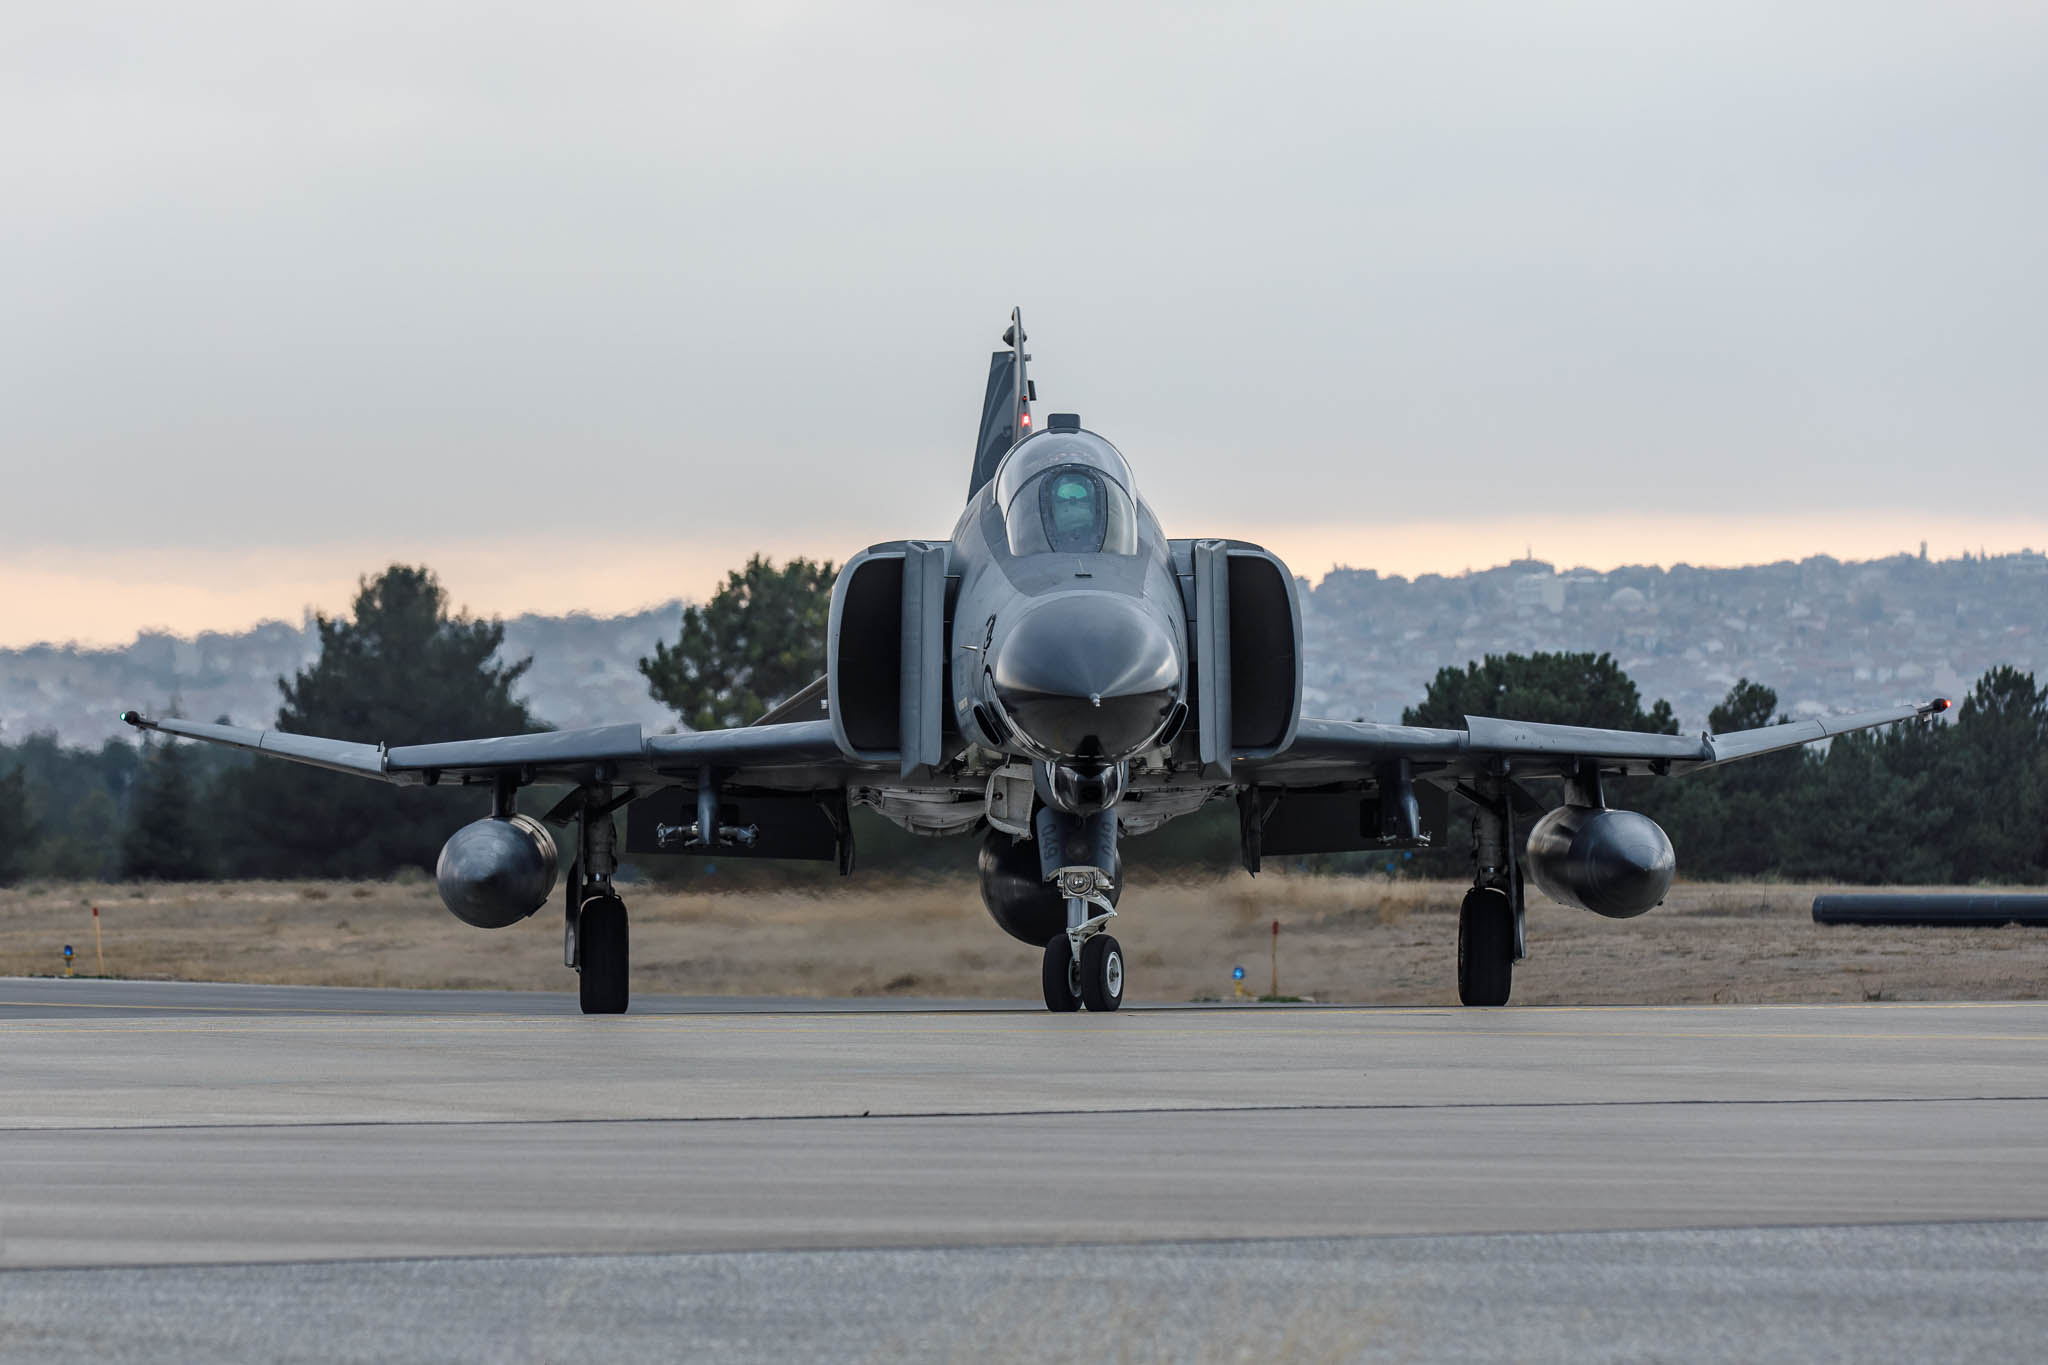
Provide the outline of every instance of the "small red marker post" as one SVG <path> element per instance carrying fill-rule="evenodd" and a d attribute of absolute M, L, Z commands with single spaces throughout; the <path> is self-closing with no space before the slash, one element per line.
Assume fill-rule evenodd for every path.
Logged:
<path fill-rule="evenodd" d="M 1279 994 L 1277 983 L 1277 944 L 1280 931 L 1280 923 L 1276 918 L 1272 924 L 1272 963 L 1270 996 L 1277 998 Z"/>
<path fill-rule="evenodd" d="M 105 977 L 100 924 L 100 911 L 97 905 L 91 906 L 95 943 L 96 965 L 97 976 Z"/>

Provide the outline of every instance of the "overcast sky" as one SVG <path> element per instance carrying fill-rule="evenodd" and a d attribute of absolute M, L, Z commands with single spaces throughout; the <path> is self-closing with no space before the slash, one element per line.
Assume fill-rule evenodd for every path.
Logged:
<path fill-rule="evenodd" d="M 1399 571 L 1497 564 L 1529 544 L 1559 564 L 1751 558 L 2048 545 L 2048 8 L 2035 1 L 1923 4 L 1398 3 L 1237 7 L 608 4 L 67 4 L 0 16 L 0 582 L 0 638 L 124 638 L 140 625 L 223 626 L 343 604 L 355 575 L 395 556 L 437 565 L 457 597 L 483 610 L 621 608 L 705 589 L 751 547 L 842 557 L 872 540 L 947 533 L 963 492 L 987 359 L 1013 303 L 1025 307 L 1043 410 L 1073 410 L 1123 448 L 1172 533 L 1262 537 L 1312 576 L 1338 561 Z"/>

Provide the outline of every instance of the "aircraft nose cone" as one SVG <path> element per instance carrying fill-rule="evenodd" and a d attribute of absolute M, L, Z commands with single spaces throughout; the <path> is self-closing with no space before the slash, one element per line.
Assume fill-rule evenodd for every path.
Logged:
<path fill-rule="evenodd" d="M 1166 628 L 1133 599 L 1101 592 L 1045 600 L 1030 606 L 1002 640 L 990 665 L 996 698 L 1025 737 L 1053 755 L 1116 760 L 1134 752 L 1158 732 L 1178 697 L 1183 672 L 1176 644 Z"/>

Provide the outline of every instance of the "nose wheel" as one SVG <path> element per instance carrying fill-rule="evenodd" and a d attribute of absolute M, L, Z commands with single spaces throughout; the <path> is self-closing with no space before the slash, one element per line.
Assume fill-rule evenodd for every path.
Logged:
<path fill-rule="evenodd" d="M 1124 988 L 1124 967 L 1119 944 L 1114 937 L 1106 933 L 1098 933 L 1084 942 L 1079 963 L 1082 1002 L 1091 1012 L 1107 1012 L 1116 1010 L 1121 1004 Z"/>
<path fill-rule="evenodd" d="M 1074 1012 L 1082 1007 L 1082 997 L 1079 961 L 1075 958 L 1068 935 L 1063 932 L 1055 934 L 1045 947 L 1042 969 L 1042 988 L 1046 1007 L 1052 1012 Z"/>
<path fill-rule="evenodd" d="M 1042 985 L 1046 1007 L 1053 1012 L 1073 1012 L 1084 1007 L 1094 1013 L 1118 1010 L 1123 999 L 1125 975 L 1120 945 L 1112 935 L 1097 932 L 1085 940 L 1077 959 L 1068 933 L 1056 934 L 1045 946 L 1042 973 Z"/>

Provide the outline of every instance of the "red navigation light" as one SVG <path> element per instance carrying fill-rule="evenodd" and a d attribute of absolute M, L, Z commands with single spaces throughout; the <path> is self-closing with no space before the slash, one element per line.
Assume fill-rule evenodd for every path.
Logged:
<path fill-rule="evenodd" d="M 1944 698 L 1937 698 L 1933 705 L 1933 710 L 1937 713 L 1946 711 L 1951 707 L 1952 703 L 1950 699 Z"/>

